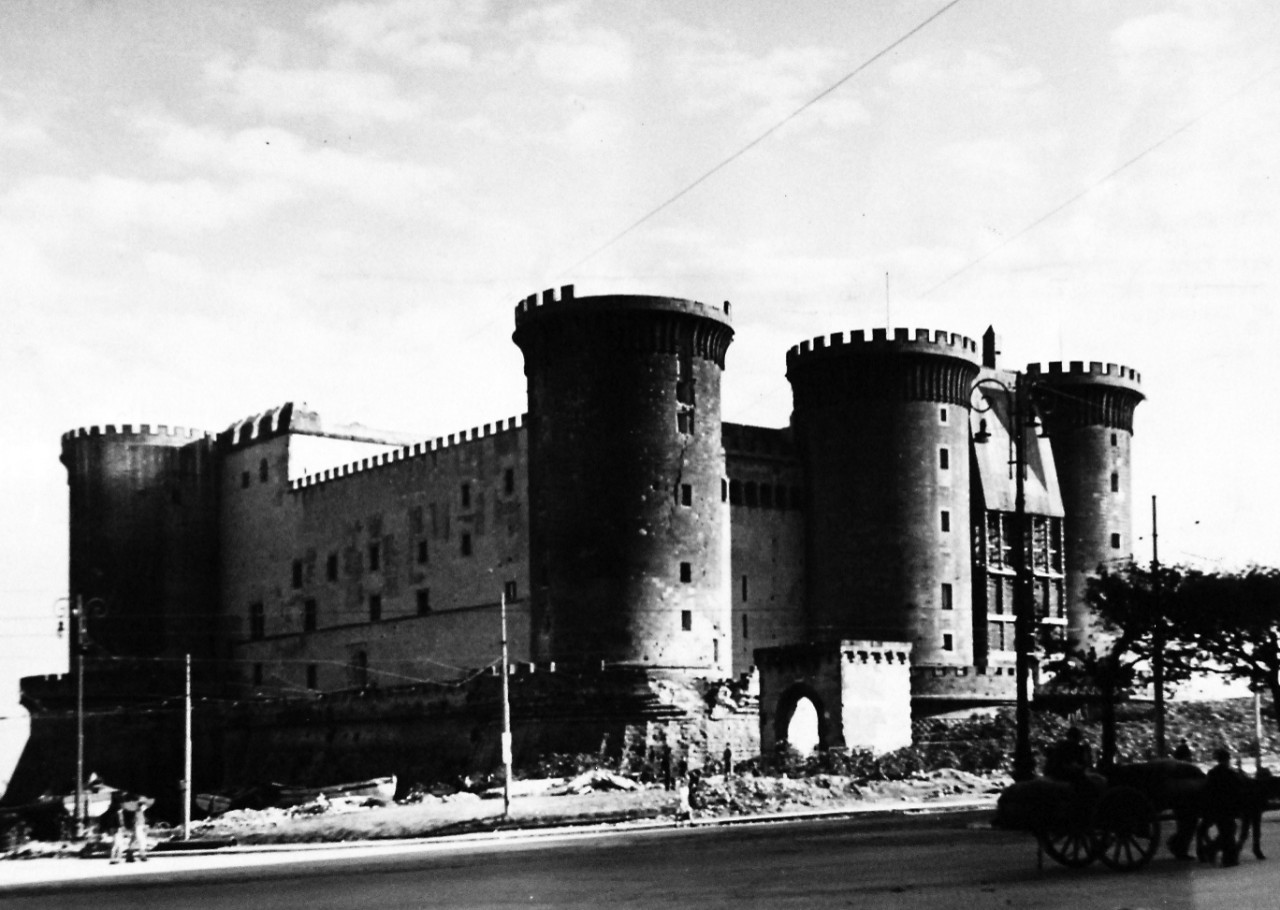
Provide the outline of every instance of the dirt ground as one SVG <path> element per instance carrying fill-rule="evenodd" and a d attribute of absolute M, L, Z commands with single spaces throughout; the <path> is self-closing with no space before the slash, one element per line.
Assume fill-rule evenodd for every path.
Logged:
<path fill-rule="evenodd" d="M 809 810 L 842 810 L 891 803 L 994 797 L 1010 781 L 1004 776 L 987 777 L 944 769 L 906 780 L 889 782 L 860 782 L 834 775 L 793 778 L 743 776 L 706 778 L 691 797 L 692 807 L 685 810 L 681 791 L 638 785 L 606 775 L 568 780 L 515 782 L 509 817 L 504 820 L 500 790 L 481 796 L 463 791 L 439 796 L 417 794 L 412 802 L 368 807 L 357 802 L 337 801 L 285 809 L 237 810 L 193 825 L 192 837 L 204 839 L 234 838 L 240 844 L 318 842 L 417 837 L 507 828 L 622 821 L 647 818 L 710 817 L 765 814 Z"/>

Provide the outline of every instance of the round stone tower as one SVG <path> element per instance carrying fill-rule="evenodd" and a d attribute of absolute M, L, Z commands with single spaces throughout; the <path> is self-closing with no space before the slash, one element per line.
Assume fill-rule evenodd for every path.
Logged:
<path fill-rule="evenodd" d="M 1086 644 L 1092 630 L 1089 607 L 1085 600 L 1088 576 L 1095 575 L 1101 565 L 1113 567 L 1133 557 L 1131 470 L 1131 447 L 1134 409 L 1145 397 L 1140 388 L 1140 375 L 1132 369 L 1114 364 L 1071 362 L 1064 371 L 1062 362 L 1053 362 L 1045 372 L 1038 363 L 1029 365 L 1025 371 L 1050 440 L 1064 506 L 1064 567 L 1069 639 L 1078 645 Z"/>
<path fill-rule="evenodd" d="M 576 298 L 568 285 L 557 298 L 552 290 L 526 299 L 517 307 L 514 340 L 523 352 L 528 383 L 528 457 L 533 653 L 538 660 L 726 672 L 731 662 L 728 510 L 721 430 L 720 385 L 726 350 L 733 337 L 727 310 L 677 298 L 623 295 Z"/>
<path fill-rule="evenodd" d="M 116 656 L 213 656 L 217 598 L 216 473 L 212 438 L 202 431 L 143 424 L 84 428 L 64 434 L 60 459 L 68 471 L 70 505 L 69 594 L 84 605 L 87 636 L 94 647 Z"/>
<path fill-rule="evenodd" d="M 792 429 L 807 476 L 807 601 L 809 634 L 818 641 L 851 638 L 913 642 L 913 663 L 970 666 L 973 662 L 973 627 L 971 606 L 969 409 L 971 387 L 979 372 L 980 357 L 973 339 L 943 332 L 876 329 L 869 338 L 861 331 L 806 342 L 788 351 L 787 374 L 793 390 Z"/>

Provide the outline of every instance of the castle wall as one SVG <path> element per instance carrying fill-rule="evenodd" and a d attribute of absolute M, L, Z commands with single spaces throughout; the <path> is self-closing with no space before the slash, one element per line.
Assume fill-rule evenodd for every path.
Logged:
<path fill-rule="evenodd" d="M 754 649 L 804 640 L 804 490 L 801 470 L 786 431 L 725 423 L 723 436 L 726 453 L 731 521 L 731 581 L 733 660 L 731 672 L 736 677 L 754 667 Z"/>
<path fill-rule="evenodd" d="M 517 309 L 514 339 L 524 352 L 529 397 L 530 527 L 534 581 L 535 657 L 563 662 L 596 662 L 707 670 L 723 675 L 731 665 L 728 578 L 728 522 L 720 412 L 720 377 L 732 331 L 723 312 L 693 301 L 643 296 L 573 297 L 572 286 L 523 301 Z"/>
<path fill-rule="evenodd" d="M 505 594 L 511 603 L 508 618 L 511 660 L 529 659 L 525 431 L 514 418 L 498 426 L 386 452 L 376 452 L 355 464 L 290 481 L 285 472 L 297 434 L 287 433 L 227 451 L 223 470 L 228 486 L 224 514 L 229 537 L 235 540 L 223 560 L 228 610 L 237 617 L 236 651 L 243 681 L 269 692 L 273 687 L 305 689 L 311 672 L 318 690 L 400 684 L 397 680 L 450 679 L 499 659 L 499 599 Z M 267 481 L 258 481 L 263 458 L 267 463 Z M 245 470 L 250 471 L 250 487 L 241 485 Z M 251 614 L 261 611 L 257 627 Z"/>

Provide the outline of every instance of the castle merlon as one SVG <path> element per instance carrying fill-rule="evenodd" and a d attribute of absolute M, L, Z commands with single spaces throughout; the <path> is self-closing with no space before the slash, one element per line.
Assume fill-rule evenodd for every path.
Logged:
<path fill-rule="evenodd" d="M 1136 391 L 1141 383 L 1141 373 L 1127 366 L 1093 361 L 1089 362 L 1086 369 L 1084 361 L 1070 361 L 1065 369 L 1061 361 L 1047 363 L 1047 369 L 1039 363 L 1027 364 L 1025 374 L 1033 380 L 1055 383 L 1077 383 L 1098 382 L 1113 385 L 1120 385 L 1132 388 Z"/>
<path fill-rule="evenodd" d="M 403 446 L 394 450 L 300 477 L 288 482 L 288 490 L 293 491 L 316 488 L 328 483 L 418 458 L 423 458 L 454 447 L 471 444 L 503 433 L 521 430 L 526 424 L 526 415 L 520 415 L 448 435 Z"/>
<path fill-rule="evenodd" d="M 526 297 L 515 308 L 516 328 L 544 313 L 575 312 L 681 312 L 717 321 L 729 326 L 731 306 L 726 300 L 721 308 L 690 299 L 649 295 L 630 295 L 626 294 L 576 297 L 573 285 L 564 285 L 558 294 L 552 289 Z"/>
<path fill-rule="evenodd" d="M 869 337 L 865 330 L 849 331 L 847 343 L 843 331 L 817 337 L 794 346 L 787 352 L 787 363 L 811 356 L 830 356 L 839 353 L 851 353 L 855 347 L 871 351 L 916 352 L 960 357 L 975 363 L 981 362 L 977 343 L 969 337 L 941 330 L 896 328 L 890 338 L 887 328 L 872 329 Z"/>
<path fill-rule="evenodd" d="M 79 438 L 97 437 L 132 436 L 177 437 L 191 439 L 210 438 L 214 435 L 210 431 L 173 425 L 157 424 L 153 432 L 151 424 L 139 424 L 135 432 L 133 424 L 123 424 L 118 427 L 112 423 L 102 426 L 95 425 L 87 428 L 83 427 L 64 433 L 61 438 L 63 442 Z"/>

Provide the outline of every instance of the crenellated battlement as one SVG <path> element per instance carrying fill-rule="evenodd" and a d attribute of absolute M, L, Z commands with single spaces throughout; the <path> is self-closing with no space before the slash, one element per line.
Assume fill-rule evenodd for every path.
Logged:
<path fill-rule="evenodd" d="M 1036 363 L 1027 365 L 1025 373 L 1033 381 L 1064 384 L 1097 382 L 1112 385 L 1123 385 L 1137 389 L 1141 383 L 1141 374 L 1128 366 L 1092 361 L 1086 365 L 1084 361 L 1070 361 L 1064 370 L 1064 364 L 1060 360 L 1043 365 Z"/>
<path fill-rule="evenodd" d="M 110 437 L 157 437 L 167 439 L 180 438 L 186 440 L 212 438 L 213 434 L 209 431 L 173 425 L 156 424 L 153 431 L 151 424 L 138 424 L 136 431 L 134 424 L 109 424 L 78 428 L 64 433 L 61 438 L 64 444 L 78 439 Z"/>
<path fill-rule="evenodd" d="M 288 490 L 293 491 L 312 490 L 333 482 L 391 466 L 435 456 L 439 453 L 501 434 L 519 431 L 525 426 L 526 414 L 471 429 L 429 440 L 400 447 L 394 450 L 289 481 Z"/>
<path fill-rule="evenodd" d="M 862 350 L 895 352 L 932 353 L 948 356 L 958 356 L 976 363 L 981 361 L 977 343 L 969 337 L 941 330 L 896 328 L 891 336 L 886 328 L 875 328 L 869 334 L 864 330 L 849 331 L 847 341 L 843 332 L 817 337 L 794 346 L 787 352 L 787 364 L 812 356 L 836 356 L 855 353 L 855 349 Z"/>
<path fill-rule="evenodd" d="M 515 308 L 516 328 L 544 313 L 578 310 L 587 311 L 630 311 L 683 312 L 715 320 L 726 324 L 730 322 L 731 304 L 726 300 L 722 309 L 689 299 L 651 295 L 630 295 L 626 294 L 576 297 L 573 284 L 560 287 L 558 295 L 554 288 L 545 290 L 540 295 L 532 294 L 520 301 Z"/>

